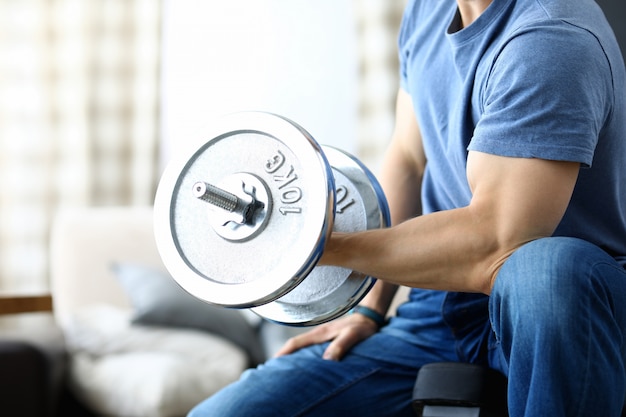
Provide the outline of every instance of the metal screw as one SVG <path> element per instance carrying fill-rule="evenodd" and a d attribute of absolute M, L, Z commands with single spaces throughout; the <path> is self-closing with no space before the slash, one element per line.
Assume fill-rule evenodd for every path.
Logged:
<path fill-rule="evenodd" d="M 239 202 L 239 198 L 235 195 L 211 184 L 200 181 L 193 184 L 193 190 L 194 196 L 222 209 L 232 212 L 235 210 Z"/>
<path fill-rule="evenodd" d="M 254 195 L 254 188 L 250 191 L 246 190 L 245 184 L 241 182 L 243 194 L 241 198 L 234 194 L 206 182 L 200 181 L 194 184 L 192 188 L 194 196 L 211 204 L 232 214 L 226 217 L 226 223 L 232 221 L 242 225 L 252 221 L 253 214 L 256 209 L 264 207 L 263 203 L 257 201 Z"/>

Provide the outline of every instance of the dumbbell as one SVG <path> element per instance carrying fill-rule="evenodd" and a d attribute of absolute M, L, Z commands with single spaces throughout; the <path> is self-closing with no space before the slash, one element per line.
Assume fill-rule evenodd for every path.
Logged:
<path fill-rule="evenodd" d="M 345 268 L 317 265 L 331 231 L 350 232 L 386 227 L 390 224 L 388 205 L 382 190 L 374 175 L 355 157 L 334 147 L 322 146 L 304 129 L 293 121 L 278 115 L 264 112 L 241 112 L 226 115 L 209 124 L 200 141 L 174 158 L 167 166 L 158 185 L 154 207 L 154 225 L 157 247 L 166 267 L 176 282 L 191 295 L 208 303 L 228 308 L 248 308 L 260 316 L 276 323 L 297 326 L 316 325 L 344 315 L 365 296 L 376 279 Z"/>

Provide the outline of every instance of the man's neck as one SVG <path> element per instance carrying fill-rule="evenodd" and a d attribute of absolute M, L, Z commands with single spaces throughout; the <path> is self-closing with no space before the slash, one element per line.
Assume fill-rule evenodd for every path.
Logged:
<path fill-rule="evenodd" d="M 491 3 L 493 0 L 457 0 L 459 10 L 463 27 L 467 27 L 477 19 Z"/>

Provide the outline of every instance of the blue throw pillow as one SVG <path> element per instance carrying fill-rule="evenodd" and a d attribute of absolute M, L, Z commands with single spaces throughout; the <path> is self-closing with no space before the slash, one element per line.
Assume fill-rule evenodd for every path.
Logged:
<path fill-rule="evenodd" d="M 259 340 L 257 329 L 238 310 L 224 308 L 206 303 L 194 297 L 181 288 L 168 274 L 156 269 L 140 265 L 128 263 L 115 263 L 112 268 L 128 296 L 134 310 L 133 323 L 143 325 L 155 325 L 194 329 L 206 331 L 223 337 L 233 342 L 247 352 L 254 366 L 264 360 L 263 348 Z"/>

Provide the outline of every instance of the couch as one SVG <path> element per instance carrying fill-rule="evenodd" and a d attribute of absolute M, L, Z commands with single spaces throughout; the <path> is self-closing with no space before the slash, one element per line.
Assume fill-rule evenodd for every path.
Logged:
<path fill-rule="evenodd" d="M 30 309 L 14 308 L 23 298 L 0 299 L 0 315 L 6 302 L 11 307 L 5 312 L 22 313 L 0 322 L 0 415 L 21 416 L 121 416 L 169 417 L 182 416 L 197 403 L 225 385 L 238 378 L 242 371 L 263 361 L 274 353 L 287 338 L 305 330 L 277 325 L 261 319 L 249 311 L 215 307 L 200 301 L 183 291 L 168 274 L 161 262 L 153 236 L 152 207 L 65 208 L 54 218 L 50 244 L 51 297 L 43 297 L 48 303 L 43 312 L 23 313 Z"/>
<path fill-rule="evenodd" d="M 265 360 L 289 337 L 304 330 L 281 326 L 265 321 L 247 310 L 226 309 L 209 305 L 189 295 L 179 287 L 166 271 L 157 250 L 153 234 L 152 207 L 105 207 L 69 209 L 60 212 L 55 220 L 51 236 L 51 283 L 55 318 L 64 335 L 68 359 L 67 381 L 70 392 L 90 410 L 106 415 L 163 417 L 183 415 L 194 405 L 222 387 L 238 378 L 242 371 Z"/>
<path fill-rule="evenodd" d="M 257 365 L 273 355 L 286 339 L 308 329 L 278 325 L 262 319 L 247 310 L 228 309 L 211 306 L 192 297 L 179 287 L 163 267 L 153 236 L 152 207 L 101 207 L 97 208 L 70 208 L 59 211 L 53 222 L 50 244 L 51 295 L 32 297 L 0 297 L 0 406 L 0 414 L 15 417 L 48 417 L 63 416 L 88 417 L 98 415 L 133 417 L 172 417 L 184 415 L 195 404 L 238 377 L 244 369 Z M 406 298 L 406 289 L 396 297 L 396 305 Z"/>

